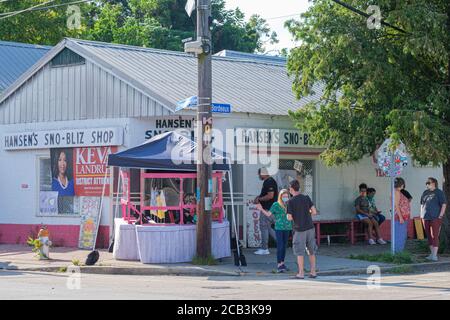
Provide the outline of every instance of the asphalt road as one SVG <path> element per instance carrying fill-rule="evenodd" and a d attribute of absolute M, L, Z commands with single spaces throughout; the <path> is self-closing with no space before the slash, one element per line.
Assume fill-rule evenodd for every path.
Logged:
<path fill-rule="evenodd" d="M 100 275 L 87 274 L 70 276 L 64 273 L 41 273 L 0 270 L 0 299 L 152 299 L 181 299 L 185 300 L 220 299 L 265 299 L 383 299 L 450 299 L 450 272 L 440 272 L 424 274 L 381 276 L 379 289 L 368 289 L 367 284 L 367 277 L 355 276 L 325 277 L 314 279 L 301 280 L 293 279 L 287 276 L 221 277 L 212 277 L 142 276 Z"/>

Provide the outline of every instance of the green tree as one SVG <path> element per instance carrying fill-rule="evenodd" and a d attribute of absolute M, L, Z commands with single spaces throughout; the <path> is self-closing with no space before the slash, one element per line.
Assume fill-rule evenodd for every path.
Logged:
<path fill-rule="evenodd" d="M 183 51 L 182 40 L 195 35 L 196 12 L 189 19 L 184 8 L 187 0 L 99 0 L 91 3 L 77 4 L 82 11 L 81 28 L 76 30 L 67 29 L 67 6 L 56 7 L 44 10 L 34 10 L 7 17 L 7 13 L 26 9 L 40 4 L 44 7 L 67 3 L 72 1 L 64 0 L 56 0 L 47 4 L 48 0 L 30 0 L 12 1 L 0 2 L 0 39 L 11 41 L 53 45 L 57 43 L 64 37 L 72 37 L 92 40 Z M 271 31 L 265 20 L 255 14 L 246 21 L 244 15 L 238 8 L 228 11 L 225 7 L 225 0 L 212 0 L 212 37 L 214 53 L 224 49 L 248 52 L 264 52 L 266 43 L 274 43 L 278 41 L 275 33 Z"/>
<path fill-rule="evenodd" d="M 388 0 L 371 1 L 355 0 L 346 2 L 365 12 L 369 5 L 376 4 L 380 7 L 383 20 L 407 32 L 403 32 L 384 26 L 378 29 L 368 28 L 367 19 L 329 0 L 314 0 L 309 10 L 301 16 L 300 20 L 289 20 L 286 25 L 300 45 L 291 50 L 288 61 L 288 72 L 293 78 L 293 89 L 298 98 L 310 94 L 314 84 L 322 83 L 325 89 L 319 101 L 304 108 L 290 113 L 298 128 L 312 132 L 311 142 L 327 147 L 321 156 L 326 165 L 336 165 L 356 161 L 373 153 L 386 137 L 391 137 L 404 142 L 413 158 L 423 164 L 431 162 L 436 165 L 442 164 L 445 179 L 444 190 L 450 200 L 450 144 L 448 140 L 450 133 L 450 2 L 445 0 L 392 1 Z M 446 224 L 447 240 L 449 235 L 448 218 Z"/>
<path fill-rule="evenodd" d="M 39 10 L 38 4 L 42 7 L 52 6 L 61 4 L 68 1 L 62 0 L 56 0 L 47 4 L 48 0 L 23 0 L 19 1 L 13 0 L 0 2 L 0 39 L 6 41 L 15 41 L 19 42 L 40 44 L 53 45 L 60 41 L 64 37 L 78 37 L 83 32 L 82 28 L 77 30 L 68 28 L 66 14 L 67 6 L 54 7 L 44 10 Z M 12 15 L 12 13 L 26 9 L 35 6 L 34 10 Z M 79 5 L 84 8 L 87 5 Z"/>

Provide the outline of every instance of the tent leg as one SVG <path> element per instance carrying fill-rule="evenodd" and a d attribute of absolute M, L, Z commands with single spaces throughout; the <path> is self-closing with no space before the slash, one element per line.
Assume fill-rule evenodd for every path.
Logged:
<path fill-rule="evenodd" d="M 239 242 L 239 235 L 236 223 L 236 217 L 234 207 L 234 200 L 233 183 L 232 178 L 231 167 L 230 165 L 230 170 L 228 171 L 229 181 L 230 190 L 232 209 L 232 214 L 233 226 L 235 234 L 237 249 L 237 251 L 239 259 L 239 264 L 241 268 L 242 266 L 242 264 L 240 258 L 241 256 Z"/>

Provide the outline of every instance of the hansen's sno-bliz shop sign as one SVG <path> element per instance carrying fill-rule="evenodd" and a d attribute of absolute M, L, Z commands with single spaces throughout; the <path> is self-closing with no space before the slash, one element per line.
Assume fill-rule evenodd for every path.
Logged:
<path fill-rule="evenodd" d="M 7 133 L 3 135 L 2 140 L 3 149 L 8 150 L 35 149 L 60 148 L 72 147 L 95 146 L 118 146 L 123 144 L 123 128 L 96 128 L 94 129 L 76 129 L 56 130 Z"/>
<path fill-rule="evenodd" d="M 298 130 L 276 129 L 254 128 L 236 128 L 237 146 L 261 146 L 265 145 L 270 146 L 288 147 L 301 146 L 306 146 L 310 147 L 309 140 L 309 134 L 299 132 Z"/>

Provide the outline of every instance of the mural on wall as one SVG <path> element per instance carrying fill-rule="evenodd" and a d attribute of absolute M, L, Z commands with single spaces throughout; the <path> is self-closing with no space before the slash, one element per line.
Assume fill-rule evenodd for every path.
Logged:
<path fill-rule="evenodd" d="M 251 248 L 256 248 L 261 246 L 261 235 L 259 223 L 260 216 L 260 212 L 253 203 L 249 203 L 247 207 L 247 246 Z"/>
<path fill-rule="evenodd" d="M 101 197 L 80 197 L 80 212 L 81 220 L 79 240 L 79 248 L 84 249 L 92 249 L 94 246 L 94 242 L 96 237 L 97 229 L 99 222 L 100 210 L 99 212 Z"/>

